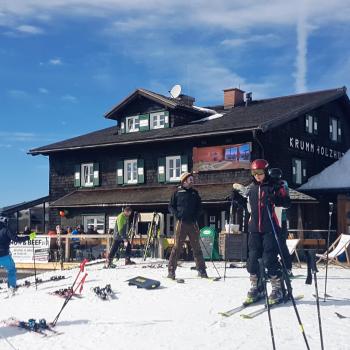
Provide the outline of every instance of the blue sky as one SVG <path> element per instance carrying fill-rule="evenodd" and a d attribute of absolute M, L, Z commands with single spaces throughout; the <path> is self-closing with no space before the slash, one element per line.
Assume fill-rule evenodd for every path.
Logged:
<path fill-rule="evenodd" d="M 236 87 L 253 92 L 253 98 L 271 97 L 300 92 L 332 88 L 345 85 L 349 87 L 350 71 L 350 3 L 344 0 L 264 1 L 207 1 L 183 1 L 137 0 L 127 2 L 123 0 L 12 0 L 0 2 L 0 111 L 1 115 L 0 150 L 2 169 L 0 176 L 0 207 L 37 198 L 48 194 L 48 158 L 41 156 L 32 157 L 25 153 L 30 149 L 113 125 L 111 121 L 105 120 L 102 115 L 137 87 L 142 87 L 164 94 L 175 84 L 182 84 L 184 92 L 196 98 L 196 104 L 201 106 L 222 103 L 224 88 Z"/>

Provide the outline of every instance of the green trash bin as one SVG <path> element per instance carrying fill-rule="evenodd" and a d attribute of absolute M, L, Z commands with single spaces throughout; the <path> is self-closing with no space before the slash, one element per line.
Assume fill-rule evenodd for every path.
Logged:
<path fill-rule="evenodd" d="M 207 260 L 220 260 L 220 256 L 218 246 L 218 235 L 215 229 L 211 227 L 203 227 L 200 231 L 200 243 L 204 259 Z"/>

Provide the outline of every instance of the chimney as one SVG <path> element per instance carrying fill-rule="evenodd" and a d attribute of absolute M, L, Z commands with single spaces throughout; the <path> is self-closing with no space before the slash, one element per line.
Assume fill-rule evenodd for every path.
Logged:
<path fill-rule="evenodd" d="M 252 101 L 252 92 L 248 92 L 247 94 L 246 92 L 246 97 L 245 106 L 248 106 Z"/>
<path fill-rule="evenodd" d="M 244 104 L 244 91 L 241 90 L 237 88 L 230 88 L 228 89 L 224 89 L 224 109 L 229 109 L 236 106 Z"/>
<path fill-rule="evenodd" d="M 176 99 L 178 100 L 183 104 L 189 106 L 193 106 L 194 102 L 195 102 L 195 98 L 184 94 L 180 94 L 178 98 Z"/>

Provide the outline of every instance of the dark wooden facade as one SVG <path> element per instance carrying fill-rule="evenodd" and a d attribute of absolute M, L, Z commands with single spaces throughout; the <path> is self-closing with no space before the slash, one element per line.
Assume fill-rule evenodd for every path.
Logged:
<path fill-rule="evenodd" d="M 274 119 L 273 124 L 247 131 L 239 126 L 234 130 L 206 131 L 206 134 L 183 138 L 178 134 L 172 139 L 170 130 L 166 132 L 170 135 L 163 141 L 156 137 L 146 142 L 142 142 L 141 133 L 146 136 L 153 131 L 138 132 L 133 143 L 131 135 L 128 142 L 86 147 L 66 147 L 69 142 L 52 149 L 48 147 L 31 151 L 34 154 L 45 154 L 50 156 L 50 198 L 52 203 L 77 190 L 74 184 L 74 171 L 76 164 L 90 162 L 99 163 L 99 189 L 113 190 L 120 188 L 130 187 L 130 185 L 117 185 L 117 161 L 128 159 L 144 159 L 144 184 L 132 185 L 138 189 L 168 185 L 158 182 L 158 159 L 165 156 L 179 155 L 188 156 L 188 170 L 192 169 L 193 147 L 198 147 L 237 144 L 250 142 L 252 146 L 251 159 L 265 157 L 271 166 L 281 168 L 285 178 L 292 188 L 296 189 L 300 184 L 293 183 L 293 159 L 297 158 L 304 162 L 306 169 L 306 178 L 315 175 L 337 160 L 340 155 L 350 148 L 350 129 L 349 106 L 347 97 L 345 93 L 338 98 L 318 104 L 316 108 L 307 110 L 307 113 L 317 117 L 318 123 L 317 134 L 310 134 L 305 131 L 305 118 L 306 112 Z M 203 123 L 193 124 L 188 123 L 205 117 L 209 115 L 181 104 L 172 108 L 161 102 L 156 102 L 142 95 L 134 98 L 123 105 L 115 115 L 111 112 L 108 118 L 117 120 L 119 126 L 124 117 L 161 110 L 166 110 L 169 114 L 169 128 L 175 130 L 184 130 L 184 135 L 191 129 L 195 135 L 197 129 L 203 128 Z M 80 224 L 82 214 L 103 214 L 107 218 L 121 210 L 121 205 L 113 205 L 100 207 L 86 206 L 82 204 L 80 208 L 67 208 L 70 213 L 69 217 L 63 219 L 59 216 L 57 207 L 53 206 L 50 210 L 50 229 L 61 223 L 72 225 Z M 215 192 L 216 186 L 238 182 L 249 183 L 250 175 L 247 169 L 201 172 L 195 175 L 196 184 L 209 184 Z M 321 212 L 327 213 L 326 205 L 321 200 L 319 204 L 308 204 L 308 210 L 302 213 L 305 225 L 309 228 L 327 228 L 326 215 L 320 215 Z M 217 225 L 223 217 L 221 212 L 228 211 L 229 201 L 217 203 L 204 204 L 204 213 L 203 224 L 208 224 L 208 217 L 214 215 L 218 218 Z M 340 142 L 334 142 L 329 139 L 329 116 L 337 117 L 341 122 L 342 136 Z M 148 206 L 147 211 L 156 210 L 167 214 L 167 203 Z M 297 223 L 297 206 L 290 210 L 290 226 L 296 228 Z M 121 135 L 120 128 L 115 126 L 114 135 Z M 223 106 L 217 109 L 220 114 L 223 110 Z M 136 205 L 138 210 L 145 209 Z M 307 151 L 305 142 L 309 143 Z M 314 146 L 310 152 L 311 143 Z M 175 188 L 176 184 L 171 184 Z"/>

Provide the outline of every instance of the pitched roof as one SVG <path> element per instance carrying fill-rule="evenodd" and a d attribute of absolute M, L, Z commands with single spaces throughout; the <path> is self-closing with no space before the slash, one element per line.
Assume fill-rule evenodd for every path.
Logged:
<path fill-rule="evenodd" d="M 299 189 L 303 191 L 323 190 L 334 189 L 350 189 L 350 150 L 348 150 L 343 157 L 338 160 L 326 168 L 318 174 L 310 177 L 306 183 L 302 185 Z"/>
<path fill-rule="evenodd" d="M 58 208 L 81 207 L 111 206 L 134 205 L 150 206 L 155 205 L 167 205 L 173 192 L 177 186 L 160 185 L 151 187 L 139 186 L 133 186 L 114 189 L 82 189 L 74 191 L 58 199 L 50 204 L 51 207 Z M 229 203 L 229 197 L 232 191 L 232 183 L 224 183 L 222 184 L 199 184 L 194 187 L 199 191 L 203 203 Z M 293 202 L 315 202 L 316 200 L 312 197 L 301 193 L 290 188 L 290 196 Z M 241 179 L 243 183 L 246 179 Z"/>
<path fill-rule="evenodd" d="M 189 111 L 198 114 L 204 111 L 200 111 L 194 107 L 188 105 L 183 102 L 183 100 L 176 98 L 171 98 L 142 88 L 138 88 L 124 99 L 116 105 L 109 111 L 105 114 L 105 118 L 110 119 L 118 119 L 117 113 L 123 109 L 127 104 L 131 103 L 133 99 L 134 99 L 138 96 L 142 96 L 147 98 L 153 101 L 161 104 L 169 108 L 173 109 L 177 108 Z"/>
<path fill-rule="evenodd" d="M 337 99 L 343 97 L 349 102 L 346 92 L 346 87 L 341 88 L 307 93 L 254 101 L 247 106 L 236 107 L 229 110 L 222 117 L 210 120 L 206 120 L 199 123 L 184 125 L 172 128 L 159 129 L 136 133 L 118 134 L 118 130 L 115 126 L 45 146 L 30 150 L 29 153 L 33 155 L 40 154 L 47 154 L 52 152 L 85 148 L 93 148 L 136 143 L 156 142 L 179 139 L 183 139 L 215 134 L 216 135 L 234 133 L 239 133 L 251 130 L 258 129 L 264 131 L 287 122 L 297 117 L 322 105 Z"/>

